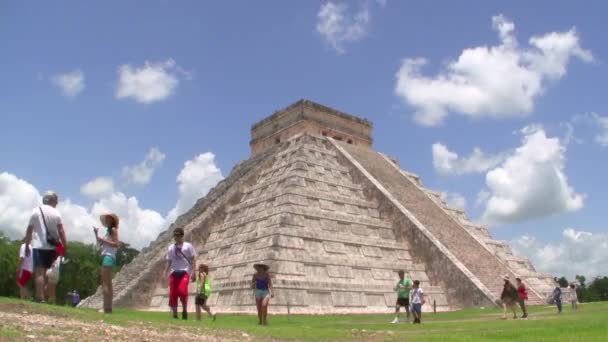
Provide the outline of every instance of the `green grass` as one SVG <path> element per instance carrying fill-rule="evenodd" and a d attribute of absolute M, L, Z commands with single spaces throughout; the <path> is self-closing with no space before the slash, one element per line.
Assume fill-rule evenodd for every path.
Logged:
<path fill-rule="evenodd" d="M 86 322 L 97 322 L 102 320 L 110 324 L 127 327 L 136 325 L 149 327 L 160 330 L 179 328 L 207 335 L 215 335 L 227 337 L 241 337 L 243 332 L 254 337 L 264 338 L 318 341 L 334 340 L 419 341 L 581 341 L 608 341 L 608 303 L 593 303 L 581 305 L 578 313 L 572 313 L 567 306 L 563 314 L 558 315 L 553 306 L 530 307 L 530 320 L 499 320 L 503 313 L 498 310 L 484 310 L 472 309 L 455 312 L 434 314 L 430 313 L 423 314 L 423 325 L 403 324 L 389 324 L 393 317 L 390 313 L 383 315 L 335 315 L 312 316 L 294 315 L 289 319 L 285 315 L 269 316 L 269 326 L 257 326 L 257 317 L 246 315 L 219 315 L 215 323 L 206 318 L 201 322 L 195 321 L 193 312 L 189 321 L 175 320 L 169 318 L 169 313 L 147 312 L 116 309 L 112 315 L 104 315 L 89 309 L 78 309 L 26 303 L 26 311 L 76 319 Z M 23 334 L 10 326 L 2 326 L 0 333 L 0 340 L 12 340 L 21 339 Z M 22 302 L 14 299 L 0 298 L 0 310 L 4 312 L 9 305 L 20 305 L 19 311 L 23 309 Z"/>

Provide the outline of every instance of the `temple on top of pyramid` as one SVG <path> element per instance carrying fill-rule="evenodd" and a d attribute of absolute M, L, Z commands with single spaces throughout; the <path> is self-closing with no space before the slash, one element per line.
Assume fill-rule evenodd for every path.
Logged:
<path fill-rule="evenodd" d="M 273 145 L 285 140 L 294 135 L 304 133 L 326 137 L 356 145 L 372 147 L 372 122 L 307 100 L 301 100 L 285 108 L 256 123 L 252 127 L 251 152 L 255 155 Z"/>
<path fill-rule="evenodd" d="M 237 164 L 228 176 L 184 214 L 114 277 L 114 305 L 151 310 L 168 310 L 168 290 L 161 276 L 166 250 L 172 242 L 171 231 L 179 227 L 185 229 L 186 237 L 198 251 L 197 262 L 210 265 L 213 292 L 207 303 L 217 312 L 256 312 L 250 281 L 255 263 L 263 262 L 269 265 L 276 296 L 271 300 L 270 313 L 387 313 L 394 309 L 396 294 L 393 289 L 399 270 L 404 270 L 408 278 L 420 280 L 427 296 L 426 310 L 450 311 L 468 307 L 492 307 L 499 298 L 504 276 L 523 279 L 527 286 L 530 304 L 543 304 L 554 286 L 552 275 L 537 272 L 528 260 L 514 255 L 506 242 L 494 240 L 485 226 L 471 222 L 462 210 L 449 207 L 437 192 L 425 188 L 418 176 L 402 169 L 395 161 L 372 149 L 372 122 L 303 99 L 252 125 L 251 158 Z M 82 306 L 101 307 L 102 297 L 99 289 L 96 294 L 84 300 Z"/>

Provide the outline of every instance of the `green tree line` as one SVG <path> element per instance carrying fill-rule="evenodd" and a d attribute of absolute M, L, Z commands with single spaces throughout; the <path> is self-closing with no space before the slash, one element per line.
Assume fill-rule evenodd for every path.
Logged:
<path fill-rule="evenodd" d="M 577 296 L 579 301 L 582 302 L 608 301 L 608 276 L 596 277 L 588 284 L 586 282 L 587 280 L 585 276 L 576 274 L 574 283 L 576 287 Z M 567 278 L 563 277 L 555 278 L 555 281 L 563 288 L 568 287 L 570 283 Z"/>
<path fill-rule="evenodd" d="M 80 242 L 68 242 L 68 262 L 62 266 L 60 278 L 56 292 L 58 304 L 64 304 L 65 295 L 73 290 L 77 290 L 81 297 L 84 298 L 94 293 L 99 285 L 100 255 L 94 244 L 87 244 Z M 0 278 L 0 296 L 19 297 L 19 290 L 16 284 L 16 271 L 19 261 L 19 249 L 22 243 L 20 240 L 11 240 L 4 236 L 0 231 L 0 270 L 3 270 L 4 275 Z M 121 269 L 123 265 L 128 264 L 139 252 L 128 244 L 122 242 L 117 252 L 117 266 L 114 273 L 116 273 Z M 33 293 L 33 279 L 29 283 L 30 289 L 30 293 Z"/>

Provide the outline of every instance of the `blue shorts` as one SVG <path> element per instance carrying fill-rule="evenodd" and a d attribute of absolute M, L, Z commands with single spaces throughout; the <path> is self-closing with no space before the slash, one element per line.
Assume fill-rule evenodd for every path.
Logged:
<path fill-rule="evenodd" d="M 415 313 L 421 313 L 422 304 L 420 303 L 415 303 L 413 304 L 412 305 L 412 311 Z"/>
<path fill-rule="evenodd" d="M 116 261 L 115 258 L 109 255 L 104 255 L 102 256 L 101 265 L 104 267 L 113 267 L 116 265 Z"/>
<path fill-rule="evenodd" d="M 51 268 L 53 263 L 57 257 L 55 249 L 42 249 L 32 248 L 32 252 L 33 264 L 35 268 L 41 267 L 45 269 Z"/>
<path fill-rule="evenodd" d="M 270 294 L 269 289 L 255 289 L 255 296 L 256 300 L 264 299 L 265 298 L 270 296 Z"/>

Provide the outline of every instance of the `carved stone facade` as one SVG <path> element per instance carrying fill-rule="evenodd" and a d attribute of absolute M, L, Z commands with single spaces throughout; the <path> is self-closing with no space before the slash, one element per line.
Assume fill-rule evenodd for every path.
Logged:
<path fill-rule="evenodd" d="M 530 288 L 530 303 L 541 303 L 553 284 L 550 276 L 537 273 L 526 259 L 515 257 L 505 243 L 493 240 L 486 228 L 471 223 L 463 212 L 446 206 L 436 193 L 424 188 L 417 176 L 400 169 L 394 161 L 371 149 L 371 122 L 307 101 L 300 101 L 252 126 L 252 158 L 235 166 L 229 177 L 213 189 L 115 277 L 115 305 L 167 311 L 168 295 L 160 277 L 167 246 L 171 243 L 171 231 L 179 226 L 185 229 L 187 238 L 200 253 L 197 262 L 210 264 L 213 291 L 209 303 L 217 312 L 256 312 L 250 283 L 254 263 L 265 262 L 269 264 L 276 293 L 270 312 L 317 313 L 389 313 L 396 299 L 393 289 L 398 270 L 405 270 L 409 278 L 421 280 L 429 299 L 427 305 L 435 303 L 439 311 L 478 306 L 493 306 L 500 293 L 502 275 L 507 274 L 523 278 Z M 82 302 L 82 306 L 101 307 L 101 295 L 100 291 Z"/>

